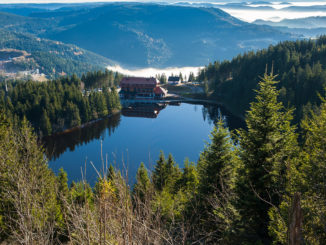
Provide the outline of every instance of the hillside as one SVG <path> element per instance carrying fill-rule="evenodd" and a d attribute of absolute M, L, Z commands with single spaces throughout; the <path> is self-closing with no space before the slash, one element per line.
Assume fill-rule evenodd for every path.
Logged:
<path fill-rule="evenodd" d="M 258 26 L 241 21 L 216 8 L 179 6 L 169 5 L 133 3 L 113 3 L 100 5 L 68 5 L 55 9 L 47 9 L 43 12 L 37 11 L 30 13 L 26 19 L 27 23 L 32 23 L 37 19 L 41 27 L 50 21 L 49 28 L 30 28 L 31 25 L 18 24 L 16 30 L 29 32 L 50 39 L 73 44 L 116 61 L 126 67 L 142 67 L 199 66 L 213 60 L 221 60 L 232 57 L 245 51 L 266 47 L 272 43 L 293 38 L 294 37 L 267 26 Z M 10 26 L 11 30 L 15 28 Z"/>
<path fill-rule="evenodd" d="M 201 81 L 206 81 L 209 86 L 209 94 L 211 98 L 227 105 L 232 112 L 239 115 L 244 115 L 254 97 L 254 93 L 261 75 L 265 72 L 267 66 L 269 71 L 273 68 L 274 74 L 277 74 L 277 79 L 281 82 L 277 85 L 280 90 L 280 100 L 286 105 L 296 108 L 295 115 L 297 121 L 302 118 L 305 112 L 321 102 L 317 93 L 324 94 L 324 89 L 326 85 L 326 36 L 322 36 L 316 40 L 308 40 L 292 42 L 288 41 L 279 44 L 256 52 L 250 52 L 236 57 L 230 61 L 210 63 L 206 68 L 202 70 L 198 78 Z"/>
<path fill-rule="evenodd" d="M 278 22 L 259 20 L 257 20 L 253 23 L 260 25 L 279 26 L 287 27 L 292 28 L 305 28 L 309 29 L 318 28 L 326 28 L 326 17 L 319 16 L 317 17 L 300 18 L 294 19 L 285 19 Z"/>
<path fill-rule="evenodd" d="M 79 23 L 73 27 L 63 31 L 44 35 L 48 38 L 74 44 L 118 61 L 124 65 L 131 67 L 199 66 L 212 60 L 230 58 L 244 51 L 265 47 L 280 40 L 290 39 L 289 35 L 282 33 L 271 28 L 252 25 L 241 21 L 216 8 L 199 8 L 142 4 L 111 4 L 89 10 L 76 16 L 71 12 L 72 17 L 65 18 L 65 24 Z"/>
<path fill-rule="evenodd" d="M 0 29 L 0 50 L 12 49 L 22 51 L 28 53 L 28 59 L 14 60 L 8 60 L 3 59 L 2 61 L 7 63 L 1 68 L 8 72 L 14 72 L 38 69 L 40 73 L 44 73 L 50 77 L 55 77 L 59 75 L 70 74 L 75 73 L 79 75 L 91 70 L 102 69 L 109 64 L 113 64 L 110 60 L 93 53 L 80 48 L 74 45 L 68 45 L 57 41 L 53 41 L 42 38 L 39 38 L 29 34 L 24 34 Z"/>

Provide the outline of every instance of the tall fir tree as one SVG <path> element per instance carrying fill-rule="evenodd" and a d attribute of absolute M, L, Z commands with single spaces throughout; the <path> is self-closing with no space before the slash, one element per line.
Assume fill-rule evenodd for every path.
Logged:
<path fill-rule="evenodd" d="M 165 185 L 165 173 L 166 165 L 165 156 L 162 150 L 160 153 L 159 160 L 157 160 L 155 168 L 153 172 L 152 178 L 154 186 L 156 190 L 161 191 Z"/>
<path fill-rule="evenodd" d="M 256 92 L 255 102 L 252 102 L 246 117 L 247 130 L 239 130 L 240 139 L 242 168 L 240 170 L 239 179 L 237 183 L 237 189 L 238 197 L 237 207 L 240 213 L 244 233 L 240 234 L 244 239 L 260 241 L 264 243 L 270 241 L 271 239 L 268 233 L 269 218 L 268 211 L 273 207 L 278 207 L 285 191 L 287 168 L 293 158 L 297 153 L 297 137 L 295 133 L 295 127 L 291 125 L 292 115 L 292 110 L 286 110 L 282 104 L 278 100 L 279 93 L 276 88 L 275 76 L 265 74 L 259 84 L 259 88 Z"/>
<path fill-rule="evenodd" d="M 136 182 L 133 189 L 134 194 L 137 199 L 143 203 L 145 203 L 149 194 L 151 187 L 151 183 L 148 174 L 147 170 L 143 162 L 141 162 L 140 166 L 136 174 Z"/>
<path fill-rule="evenodd" d="M 229 131 L 225 128 L 221 118 L 211 133 L 211 143 L 206 145 L 205 149 L 201 154 L 197 166 L 199 178 L 198 192 L 196 196 L 196 200 L 197 206 L 196 211 L 196 215 L 198 234 L 209 235 L 205 242 L 215 242 L 219 241 L 223 244 L 230 244 L 232 236 L 232 231 L 236 228 L 234 227 L 238 215 L 236 210 L 233 206 L 236 200 L 235 191 L 236 174 L 239 164 L 239 160 L 237 155 L 238 151 L 231 138 Z"/>
<path fill-rule="evenodd" d="M 301 127 L 303 134 L 303 145 L 299 157 L 294 161 L 298 164 L 292 164 L 289 170 L 291 171 L 288 175 L 288 182 L 287 191 L 284 196 L 281 204 L 278 210 L 274 209 L 269 213 L 272 220 L 270 227 L 270 234 L 274 236 L 275 244 L 287 244 L 289 239 L 289 233 L 288 229 L 293 219 L 289 214 L 295 194 L 299 193 L 301 197 L 301 204 L 303 216 L 301 231 L 301 240 L 306 244 L 320 245 L 325 243 L 326 239 L 326 188 L 326 123 L 326 101 L 322 97 L 322 103 L 319 110 L 310 112 L 309 116 L 307 116 L 302 120 Z"/>

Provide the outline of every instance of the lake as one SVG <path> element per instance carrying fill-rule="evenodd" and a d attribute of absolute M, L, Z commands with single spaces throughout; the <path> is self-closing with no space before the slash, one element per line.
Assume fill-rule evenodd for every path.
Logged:
<path fill-rule="evenodd" d="M 153 104 L 140 104 L 126 105 L 120 113 L 87 125 L 82 128 L 77 128 L 70 131 L 45 138 L 45 147 L 50 167 L 57 173 L 62 166 L 68 174 L 69 182 L 82 180 L 86 170 L 86 178 L 92 186 L 97 179 L 97 172 L 102 173 L 106 166 L 111 164 L 127 175 L 128 182 L 133 184 L 137 169 L 142 161 L 150 171 L 154 166 L 162 149 L 167 157 L 170 152 L 181 168 L 186 157 L 196 163 L 205 146 L 205 142 L 209 141 L 209 135 L 219 115 L 223 115 L 230 129 L 243 127 L 243 120 L 233 116 L 220 106 L 208 104 L 199 104 L 177 103 L 173 105 L 159 103 Z"/>

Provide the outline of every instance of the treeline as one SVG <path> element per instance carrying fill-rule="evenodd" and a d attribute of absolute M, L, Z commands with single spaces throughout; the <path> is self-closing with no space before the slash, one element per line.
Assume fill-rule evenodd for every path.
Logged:
<path fill-rule="evenodd" d="M 296 126 L 291 123 L 293 119 L 293 111 L 285 108 L 282 102 L 277 101 L 280 92 L 276 88 L 275 76 L 265 75 L 259 84 L 255 99 L 246 115 L 247 128 L 230 133 L 220 120 L 211 133 L 211 141 L 201 154 L 197 164 L 185 162 L 183 170 L 179 168 L 170 154 L 167 160 L 162 152 L 151 175 L 142 162 L 136 176 L 136 183 L 131 191 L 120 172 L 111 167 L 104 171 L 100 171 L 98 182 L 93 189 L 85 182 L 73 183 L 68 189 L 66 172 L 61 171 L 57 177 L 48 169 L 42 154 L 36 145 L 36 141 L 24 121 L 18 130 L 14 130 L 9 121 L 2 118 L 0 125 L 0 155 L 1 159 L 0 214 L 1 239 L 5 241 L 32 244 L 58 244 L 62 243 L 81 244 L 255 244 L 326 244 L 326 207 L 325 178 L 326 146 L 325 142 L 326 122 L 326 100 L 322 100 L 320 107 L 301 121 L 303 143 L 298 144 L 296 130 Z M 103 159 L 103 166 L 108 165 Z"/>
<path fill-rule="evenodd" d="M 315 40 L 286 41 L 274 46 L 255 52 L 248 52 L 243 55 L 239 55 L 230 61 L 216 62 L 210 64 L 202 70 L 197 78 L 200 81 L 204 82 L 208 85 L 207 94 L 212 98 L 227 105 L 233 112 L 239 115 L 244 115 L 245 111 L 249 109 L 249 104 L 254 97 L 254 91 L 257 87 L 259 76 L 265 72 L 267 66 L 273 69 L 274 73 L 280 75 L 276 78 L 281 81 L 277 86 L 280 91 L 280 100 L 287 106 L 296 107 L 295 118 L 297 122 L 302 118 L 304 113 L 316 105 L 320 103 L 317 92 L 322 92 L 326 84 L 326 36 L 322 36 Z"/>
<path fill-rule="evenodd" d="M 118 94 L 114 87 L 111 88 L 105 87 L 102 92 L 93 91 L 82 93 L 81 86 L 81 80 L 75 75 L 68 77 L 64 77 L 54 80 L 42 83 L 30 81 L 26 82 L 12 82 L 7 83 L 7 91 L 4 83 L 2 83 L 0 93 L 0 109 L 10 118 L 18 117 L 20 121 L 25 117 L 30 121 L 37 133 L 43 136 L 77 126 L 90 121 L 105 117 L 116 109 L 120 109 L 120 103 Z"/>
<path fill-rule="evenodd" d="M 100 70 L 98 71 L 90 72 L 86 72 L 88 73 L 82 75 L 81 79 L 84 84 L 86 89 L 90 89 L 108 87 L 114 87 L 118 86 L 120 82 L 123 77 L 123 75 L 117 72 L 110 71 L 106 69 L 104 72 Z"/>
<path fill-rule="evenodd" d="M 175 74 L 175 75 L 173 73 L 171 74 L 172 78 L 174 76 L 178 76 L 179 77 L 181 82 L 192 82 L 196 80 L 196 78 L 193 72 L 191 72 L 190 71 L 189 76 L 187 80 L 187 75 L 183 75 L 180 71 L 179 75 Z M 166 73 L 161 73 L 163 74 L 157 74 L 155 77 L 159 80 L 161 84 L 166 84 L 168 81 L 168 77 L 164 74 Z"/>

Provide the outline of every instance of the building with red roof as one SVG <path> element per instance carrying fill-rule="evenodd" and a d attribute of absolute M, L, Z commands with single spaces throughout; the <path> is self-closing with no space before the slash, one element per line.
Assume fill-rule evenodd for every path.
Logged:
<path fill-rule="evenodd" d="M 165 97 L 167 93 L 167 91 L 160 87 L 159 86 L 159 82 L 156 78 L 132 77 L 125 77 L 121 80 L 120 85 L 120 96 L 124 98 L 161 98 Z"/>

